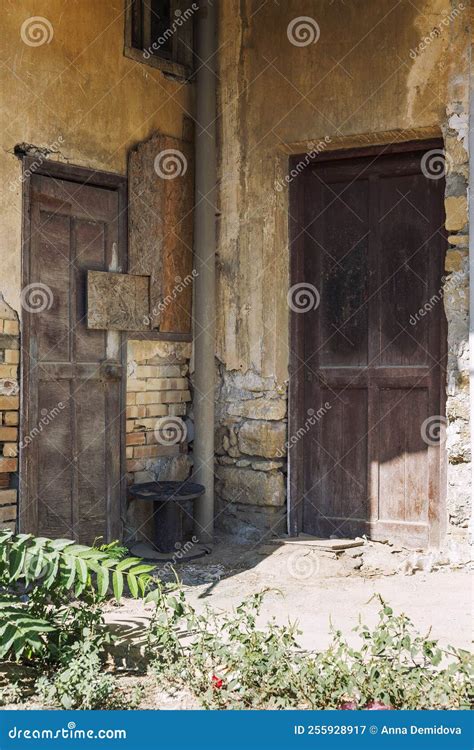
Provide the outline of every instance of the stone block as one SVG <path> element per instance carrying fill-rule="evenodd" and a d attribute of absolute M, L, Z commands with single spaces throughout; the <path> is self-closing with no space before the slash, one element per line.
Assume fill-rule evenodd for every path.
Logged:
<path fill-rule="evenodd" d="M 241 504 L 259 506 L 282 506 L 285 502 L 286 493 L 283 475 L 279 472 L 260 472 L 249 469 L 226 466 L 217 466 L 217 475 L 219 482 L 218 492 L 224 500 Z"/>
<path fill-rule="evenodd" d="M 238 416 L 249 419 L 280 421 L 285 418 L 286 412 L 286 401 L 282 399 L 278 399 L 260 398 L 242 402 L 232 403 L 228 405 L 228 414 L 231 416 Z"/>
<path fill-rule="evenodd" d="M 241 453 L 269 458 L 285 455 L 286 451 L 285 444 L 287 427 L 285 423 L 279 422 L 271 422 L 256 420 L 244 422 L 238 434 L 238 446 Z"/>
<path fill-rule="evenodd" d="M 457 197 L 447 197 L 445 200 L 446 219 L 445 224 L 447 230 L 451 232 L 461 231 L 465 227 L 467 220 L 467 200 L 465 196 L 459 196 Z"/>

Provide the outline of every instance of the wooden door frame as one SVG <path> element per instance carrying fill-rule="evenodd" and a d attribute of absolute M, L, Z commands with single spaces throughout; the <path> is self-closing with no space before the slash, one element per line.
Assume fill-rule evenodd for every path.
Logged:
<path fill-rule="evenodd" d="M 310 160 L 305 153 L 292 155 L 289 160 L 289 174 L 293 170 L 300 177 L 289 184 L 289 288 L 304 281 L 304 233 L 298 228 L 304 225 L 304 182 L 301 178 L 308 168 L 321 162 L 401 153 L 445 148 L 443 138 L 437 138 L 336 150 L 322 153 Z M 304 360 L 304 315 L 294 311 L 289 307 L 289 375 L 288 398 L 288 436 L 295 435 L 305 422 L 304 373 L 301 364 Z M 303 504 L 300 499 L 304 496 L 304 441 L 293 441 L 288 438 L 287 525 L 289 536 L 297 536 L 302 531 L 303 519 Z M 429 516 L 431 546 L 439 546 L 446 530 L 447 455 L 442 442 L 439 449 L 439 501 L 436 508 L 429 507 Z M 447 345 L 447 321 L 443 310 L 440 329 L 440 352 L 442 359 L 446 359 Z M 445 370 L 442 366 L 439 400 L 441 413 L 446 406 Z M 302 162 L 306 167 L 301 171 Z M 446 232 L 446 249 L 448 245 Z"/>
<path fill-rule="evenodd" d="M 48 160 L 41 157 L 25 156 L 21 158 L 23 167 L 22 176 L 22 218 L 21 283 L 23 288 L 30 283 L 31 231 L 31 178 L 36 175 L 93 187 L 111 190 L 117 193 L 119 209 L 118 228 L 118 251 L 119 263 L 124 274 L 128 270 L 128 181 L 126 176 Z M 123 538 L 123 520 L 126 507 L 126 456 L 125 445 L 126 423 L 126 379 L 127 335 L 120 332 L 120 347 L 123 375 L 120 391 L 120 426 L 121 440 L 118 448 L 120 455 L 120 506 L 118 515 L 107 513 L 107 536 L 109 540 Z M 18 521 L 20 531 L 34 527 L 36 523 L 36 507 L 25 507 L 23 501 L 25 497 L 31 471 L 30 462 L 20 446 L 19 461 L 19 478 Z M 19 442 L 21 443 L 29 423 L 29 397 L 30 384 L 29 371 L 25 364 L 26 357 L 20 356 L 20 403 Z M 21 352 L 30 350 L 30 329 L 21 310 L 20 330 L 21 334 Z"/>

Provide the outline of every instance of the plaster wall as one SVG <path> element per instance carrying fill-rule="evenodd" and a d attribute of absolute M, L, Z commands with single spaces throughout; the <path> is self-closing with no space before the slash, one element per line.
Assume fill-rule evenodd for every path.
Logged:
<path fill-rule="evenodd" d="M 446 151 L 446 222 L 450 244 L 446 259 L 447 277 L 454 276 L 443 298 L 448 322 L 449 369 L 447 383 L 448 512 L 451 525 L 461 529 L 468 524 L 470 495 L 469 468 L 467 217 L 466 210 L 470 2 L 429 0 L 419 3 L 391 0 L 364 3 L 359 0 L 293 0 L 283 3 L 229 0 L 221 6 L 219 49 L 220 183 L 218 270 L 218 350 L 219 390 L 217 467 L 221 523 L 251 537 L 281 526 L 285 503 L 284 480 L 286 469 L 280 456 L 268 449 L 277 422 L 286 425 L 286 415 L 277 404 L 285 399 L 289 363 L 287 293 L 289 286 L 288 213 L 288 154 L 305 154 L 321 143 L 323 150 L 444 136 Z M 303 17 L 309 18 L 311 44 L 294 44 L 290 38 L 291 23 Z M 253 457 L 239 448 L 241 430 L 255 432 Z M 263 501 L 251 500 L 256 483 Z M 265 463 L 257 468 L 256 461 L 264 457 Z M 275 521 L 275 505 L 282 510 Z"/>

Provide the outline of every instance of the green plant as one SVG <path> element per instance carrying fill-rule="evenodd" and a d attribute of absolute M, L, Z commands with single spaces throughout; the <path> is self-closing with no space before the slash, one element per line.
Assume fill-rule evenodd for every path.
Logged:
<path fill-rule="evenodd" d="M 340 708 L 345 704 L 360 708 L 377 701 L 395 708 L 465 708 L 473 702 L 470 692 L 473 674 L 473 663 L 469 653 L 451 648 L 442 649 L 436 641 L 416 633 L 410 620 L 404 615 L 395 616 L 382 599 L 378 625 L 372 630 L 360 623 L 356 630 L 362 645 L 357 649 L 349 645 L 338 630 L 334 632 L 332 645 L 322 653 L 306 653 L 298 646 L 296 625 L 278 626 L 273 620 L 263 630 L 257 627 L 257 616 L 261 609 L 264 593 L 256 595 L 245 601 L 232 613 L 216 613 L 208 609 L 199 615 L 186 601 L 183 592 L 175 587 L 169 586 L 150 593 L 149 598 L 158 604 L 149 631 L 148 648 L 154 671 L 162 685 L 186 686 L 191 689 L 205 708 Z"/>
<path fill-rule="evenodd" d="M 143 596 L 151 582 L 150 573 L 154 566 L 144 565 L 139 558 L 118 559 L 122 556 L 122 549 L 115 546 L 99 549 L 78 544 L 66 539 L 55 540 L 23 534 L 15 535 L 9 531 L 1 531 L 0 539 L 0 659 L 37 660 L 49 663 L 57 662 L 77 640 L 87 637 L 101 651 L 109 638 L 104 624 L 100 606 L 112 586 L 116 600 L 120 600 L 125 586 L 133 597 Z"/>
<path fill-rule="evenodd" d="M 122 696 L 118 688 L 116 677 L 109 673 L 104 672 L 102 662 L 95 643 L 86 638 L 69 649 L 69 658 L 63 661 L 61 667 L 49 675 L 40 677 L 36 683 L 36 691 L 39 698 L 45 705 L 58 707 L 66 709 L 82 709 L 89 710 L 134 708 L 138 703 L 141 696 L 141 691 L 137 689 L 131 697 Z"/>

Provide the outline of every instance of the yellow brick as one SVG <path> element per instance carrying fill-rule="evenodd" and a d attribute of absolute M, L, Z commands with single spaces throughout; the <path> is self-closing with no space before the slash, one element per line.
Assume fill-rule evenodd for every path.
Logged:
<path fill-rule="evenodd" d="M 0 364 L 0 378 L 8 378 L 6 379 L 16 378 L 17 373 L 17 369 L 16 365 Z"/>
<path fill-rule="evenodd" d="M 133 393 L 127 392 L 126 397 L 126 405 L 135 405 L 136 403 L 136 393 Z M 0 407 L 1 409 L 1 404 Z"/>
<path fill-rule="evenodd" d="M 132 459 L 133 457 L 133 447 L 131 446 L 126 448 L 126 458 L 128 459 Z"/>
<path fill-rule="evenodd" d="M 18 431 L 16 427 L 0 427 L 0 442 L 12 442 L 17 440 L 18 436 Z"/>
<path fill-rule="evenodd" d="M 141 392 L 146 390 L 146 381 L 142 380 L 132 379 L 127 379 L 127 392 Z"/>
<path fill-rule="evenodd" d="M 11 506 L 0 506 L 0 522 L 10 521 L 14 521 L 17 516 L 17 508 L 15 504 Z"/>
<path fill-rule="evenodd" d="M 13 504 L 17 502 L 17 489 L 6 489 L 4 490 L 0 490 L 0 505 Z"/>
<path fill-rule="evenodd" d="M 9 458 L 0 456 L 0 473 L 5 473 L 16 472 L 18 467 L 18 462 L 16 458 Z"/>
<path fill-rule="evenodd" d="M 6 334 L 13 335 L 17 335 L 19 332 L 19 326 L 17 321 L 11 320 L 5 320 L 4 323 L 4 333 Z"/>
<path fill-rule="evenodd" d="M 15 411 L 10 411 L 12 412 L 5 412 L 3 418 L 3 424 L 10 426 L 17 425 L 18 425 L 19 421 L 19 413 Z"/>
<path fill-rule="evenodd" d="M 19 396 L 0 396 L 0 410 L 15 410 L 19 409 Z"/>
<path fill-rule="evenodd" d="M 16 443 L 5 443 L 3 446 L 3 455 L 6 457 L 16 457 L 18 454 L 18 448 Z"/>
<path fill-rule="evenodd" d="M 19 363 L 20 355 L 20 354 L 19 350 L 12 349 L 9 349 L 5 350 L 5 361 L 6 363 L 17 364 Z"/>

